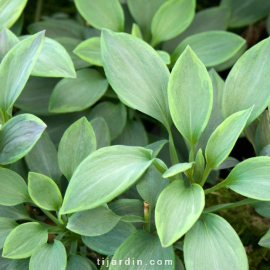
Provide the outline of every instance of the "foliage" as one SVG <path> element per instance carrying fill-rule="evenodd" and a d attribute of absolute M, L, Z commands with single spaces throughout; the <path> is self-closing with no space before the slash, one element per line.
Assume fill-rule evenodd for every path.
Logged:
<path fill-rule="evenodd" d="M 244 52 L 250 44 L 238 33 L 244 28 L 261 20 L 270 12 L 270 5 L 257 0 L 240 1 L 222 0 L 220 5 L 203 9 L 205 2 L 192 0 L 78 0 L 53 14 L 40 18 L 42 0 L 38 2 L 35 21 L 23 25 L 23 11 L 32 1 L 0 0 L 0 61 L 0 250 L 0 269 L 44 270 L 75 269 L 154 269 L 183 270 L 214 269 L 225 270 L 268 269 L 264 259 L 269 258 L 270 238 L 269 224 L 270 212 L 270 146 L 269 107 L 270 38 L 266 38 Z M 254 149 L 254 155 L 241 162 L 230 156 L 241 136 L 247 138 Z M 266 25 L 268 31 L 270 21 L 268 17 Z M 46 10 L 49 3 L 43 3 Z"/>

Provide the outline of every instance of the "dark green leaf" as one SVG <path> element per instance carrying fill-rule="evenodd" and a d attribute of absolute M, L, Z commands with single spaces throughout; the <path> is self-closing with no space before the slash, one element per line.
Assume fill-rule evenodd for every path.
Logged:
<path fill-rule="evenodd" d="M 75 0 L 76 6 L 83 18 L 91 25 L 98 29 L 106 28 L 110 29 L 114 31 L 124 31 L 124 15 L 123 10 L 119 1 L 120 0 L 99 0 L 98 2 L 94 0 Z"/>
<path fill-rule="evenodd" d="M 161 174 L 157 171 L 153 165 L 151 165 L 144 174 L 141 178 L 139 182 L 136 187 L 140 195 L 144 200 L 145 201 L 149 203 L 151 207 L 154 207 L 161 192 L 167 187 L 170 182 L 168 179 L 164 179 Z"/>
<path fill-rule="evenodd" d="M 141 121 L 131 120 L 128 119 L 124 128 L 121 134 L 114 140 L 112 142 L 113 145 L 118 145 L 137 146 L 146 146 L 148 143 L 148 139 L 146 131 Z"/>
<path fill-rule="evenodd" d="M 55 87 L 52 93 L 50 100 L 49 108 L 50 112 L 61 113 L 71 112 L 76 111 L 81 111 L 89 107 L 99 100 L 101 96 L 105 93 L 108 87 L 108 83 L 106 79 L 96 70 L 92 69 L 83 69 L 78 71 L 77 72 L 77 78 L 73 79 L 69 78 L 65 78 L 60 81 Z"/>
<path fill-rule="evenodd" d="M 91 125 L 84 116 L 83 117 L 70 126 L 65 132 L 60 142 L 59 147 L 58 158 L 59 166 L 62 172 L 66 177 L 69 180 L 81 162 L 89 155 L 96 150 L 96 137 Z"/>
<path fill-rule="evenodd" d="M 220 7 L 226 7 L 230 8 L 231 12 L 229 24 L 230 27 L 242 27 L 248 25 L 257 21 L 261 19 L 267 15 L 270 11 L 270 3 L 263 0 L 248 0 L 244 1 L 240 0 L 222 0 L 220 5 L 222 6 Z"/>
<path fill-rule="evenodd" d="M 28 31 L 31 33 L 35 33 L 40 31 L 46 29 L 46 37 L 53 38 L 64 37 L 68 37 L 78 39 L 82 39 L 84 38 L 83 33 L 83 26 L 81 25 L 77 22 L 73 20 L 65 19 L 60 20 L 54 19 L 50 19 L 43 21 L 34 23 L 28 26 Z"/>
<path fill-rule="evenodd" d="M 67 228 L 75 233 L 80 234 L 86 236 L 97 236 L 102 235 L 112 230 L 117 224 L 121 218 L 115 214 L 106 206 L 99 206 L 99 207 L 92 209 L 76 213 L 71 216 L 68 220 Z"/>
<path fill-rule="evenodd" d="M 20 205 L 12 206 L 8 206 L 0 205 L 0 215 L 1 217 L 5 217 L 14 220 L 29 220 L 30 218 L 25 206 L 22 204 L 18 204 Z"/>
<path fill-rule="evenodd" d="M 32 113 L 36 115 L 50 115 L 49 108 L 49 103 L 50 97 L 55 86 L 59 82 L 59 78 L 55 78 L 35 77 L 31 76 L 25 86 L 22 92 L 16 101 L 14 106 L 18 108 L 27 112 Z"/>
<path fill-rule="evenodd" d="M 30 170 L 33 172 L 39 173 L 44 175 L 47 176 L 52 179 L 57 183 L 59 183 L 60 178 L 62 174 L 59 168 L 57 158 L 57 151 L 47 132 L 44 132 L 41 137 L 37 142 L 30 152 L 26 155 L 25 159 Z"/>
<path fill-rule="evenodd" d="M 2 249 L 4 245 L 6 239 L 8 235 L 13 229 L 17 227 L 18 224 L 14 221 L 11 219 L 3 217 L 0 217 L 0 249 Z"/>
<path fill-rule="evenodd" d="M 94 107 L 90 114 L 89 113 L 88 119 L 91 120 L 97 117 L 103 117 L 106 122 L 107 123 L 109 128 L 110 134 L 112 140 L 119 136 L 123 130 L 126 123 L 127 113 L 126 108 L 122 103 L 114 104 L 110 102 L 106 101 L 106 102 L 99 103 L 98 105 Z"/>
<path fill-rule="evenodd" d="M 66 270 L 92 270 L 92 268 L 90 264 L 87 259 L 78 255 L 71 255 L 68 260 Z"/>
<path fill-rule="evenodd" d="M 133 234 L 137 231 L 136 229 L 132 224 L 121 221 L 112 229 L 112 230 L 105 234 L 100 236 L 90 237 L 86 236 L 82 236 L 82 239 L 86 246 L 87 246 L 91 249 L 96 251 L 102 254 L 109 255 L 113 255 L 119 247 L 129 236 Z"/>
<path fill-rule="evenodd" d="M 103 117 L 96 117 L 90 121 L 90 123 L 95 133 L 95 135 L 97 143 L 97 149 L 99 149 L 103 147 L 109 146 L 111 142 L 110 133 L 110 131 L 108 125 L 104 119 Z"/>

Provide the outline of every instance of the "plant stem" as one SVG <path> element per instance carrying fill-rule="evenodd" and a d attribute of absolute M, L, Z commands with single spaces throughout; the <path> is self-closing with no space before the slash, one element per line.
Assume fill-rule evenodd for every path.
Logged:
<path fill-rule="evenodd" d="M 211 188 L 207 189 L 204 191 L 206 195 L 207 194 L 210 193 L 221 188 L 225 187 L 228 183 L 225 181 L 224 181 L 220 182 L 220 183 L 216 185 Z"/>
<path fill-rule="evenodd" d="M 173 165 L 178 164 L 179 162 L 176 150 L 174 144 L 173 137 L 170 129 L 168 129 L 169 135 L 169 144 L 170 156 L 172 164 Z"/>
<path fill-rule="evenodd" d="M 35 22 L 36 22 L 40 21 L 41 13 L 42 12 L 43 0 L 38 0 L 37 3 L 36 11 L 35 16 Z"/>
<path fill-rule="evenodd" d="M 211 213 L 216 211 L 229 209 L 232 208 L 245 205 L 255 203 L 253 202 L 257 202 L 257 200 L 249 198 L 248 198 L 241 201 L 234 203 L 229 203 L 221 205 L 213 206 L 205 209 L 203 212 L 207 213 Z"/>
<path fill-rule="evenodd" d="M 209 175 L 211 171 L 211 167 L 208 166 L 208 163 L 207 165 L 204 172 L 202 180 L 200 183 L 201 187 L 202 185 L 202 188 L 205 183 L 207 179 L 207 178 Z"/>
<path fill-rule="evenodd" d="M 147 220 L 147 223 L 145 223 L 144 228 L 146 230 L 150 232 L 151 226 L 151 209 L 152 211 L 151 207 L 148 202 L 145 201 L 144 204 L 144 218 L 146 222 Z"/>
<path fill-rule="evenodd" d="M 55 222 L 55 224 L 60 225 L 58 226 L 63 226 L 63 224 L 59 222 L 59 220 L 53 215 L 48 211 L 43 209 L 42 210 L 51 220 Z"/>

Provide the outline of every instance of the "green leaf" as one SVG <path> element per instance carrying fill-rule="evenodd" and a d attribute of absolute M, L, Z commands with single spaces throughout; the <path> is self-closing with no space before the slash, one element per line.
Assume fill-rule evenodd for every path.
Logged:
<path fill-rule="evenodd" d="M 200 183 L 202 180 L 205 168 L 205 160 L 201 149 L 199 149 L 196 155 L 194 167 L 193 174 L 193 181 L 196 183 Z"/>
<path fill-rule="evenodd" d="M 168 140 L 161 140 L 150 144 L 144 147 L 147 149 L 149 149 L 153 150 L 152 156 L 153 158 L 157 157 L 157 156 L 165 144 L 168 143 Z"/>
<path fill-rule="evenodd" d="M 29 171 L 28 167 L 24 159 L 23 158 L 19 160 L 14 163 L 12 163 L 9 167 L 9 169 L 17 173 L 26 181 L 27 181 L 27 179 Z"/>
<path fill-rule="evenodd" d="M 86 246 L 90 247 L 89 248 L 102 254 L 109 255 L 113 255 L 119 247 L 129 236 L 133 234 L 137 231 L 136 229 L 132 224 L 121 221 L 112 229 L 112 230 L 105 234 L 100 236 L 91 237 L 87 236 L 82 236 L 82 240 Z"/>
<path fill-rule="evenodd" d="M 85 61 L 90 63 L 94 65 L 100 66 L 104 65 L 102 63 L 101 54 L 100 37 L 92 37 L 82 42 L 75 48 L 73 52 L 79 57 Z"/>
<path fill-rule="evenodd" d="M 133 223 L 147 223 L 143 217 L 132 215 L 129 215 L 121 217 L 121 221 Z"/>
<path fill-rule="evenodd" d="M 25 259 L 15 259 L 11 260 L 10 264 L 9 265 L 6 270 L 29 270 L 29 258 Z"/>
<path fill-rule="evenodd" d="M 170 55 L 166 52 L 161 50 L 157 50 L 157 52 L 167 66 L 168 65 L 171 63 Z"/>
<path fill-rule="evenodd" d="M 223 7 L 227 7 L 230 8 L 231 12 L 229 24 L 229 26 L 233 28 L 236 27 L 241 27 L 246 26 L 260 20 L 268 14 L 270 13 L 270 3 L 262 0 L 249 0 L 245 1 L 239 0 L 222 0 L 220 5 Z"/>
<path fill-rule="evenodd" d="M 20 16 L 10 29 L 16 36 L 20 36 L 22 31 L 24 20 L 24 16 L 23 12 Z"/>
<path fill-rule="evenodd" d="M 14 106 L 24 111 L 38 115 L 49 115 L 51 114 L 48 109 L 49 107 L 49 103 L 50 97 L 55 86 L 60 80 L 57 78 L 35 77 L 31 76 L 25 86 L 22 92 L 16 101 Z"/>
<path fill-rule="evenodd" d="M 47 125 L 48 126 L 46 130 L 48 133 L 51 139 L 56 146 L 58 145 L 63 135 L 67 128 L 75 122 L 82 117 L 83 117 L 87 114 L 86 110 L 81 112 L 68 113 L 62 114 L 58 114 L 50 116 L 43 116 L 42 119 Z"/>
<path fill-rule="evenodd" d="M 236 62 L 242 55 L 247 49 L 247 43 L 244 43 L 240 49 L 232 56 L 234 57 L 232 57 L 226 61 L 218 65 L 212 67 L 218 72 L 223 71 L 233 66 Z"/>
<path fill-rule="evenodd" d="M 208 168 L 212 168 L 217 169 L 220 164 L 227 158 L 234 146 L 247 121 L 251 114 L 252 108 L 244 111 L 238 112 L 230 116 L 221 123 L 215 130 L 210 137 L 207 143 L 205 153 Z"/>
<path fill-rule="evenodd" d="M 222 31 L 208 31 L 202 33 L 196 34 L 188 37 L 179 44 L 171 56 L 171 61 L 173 65 L 179 57 L 184 51 L 188 44 L 206 67 L 211 67 L 223 63 L 233 57 L 246 42 L 242 37 L 233 33 Z"/>
<path fill-rule="evenodd" d="M 124 128 L 121 134 L 114 140 L 112 142 L 113 145 L 118 145 L 137 146 L 146 146 L 148 143 L 148 139 L 146 131 L 142 122 L 141 121 L 131 120 L 128 119 Z"/>
<path fill-rule="evenodd" d="M 73 79 L 69 78 L 65 78 L 60 81 L 55 87 L 50 98 L 49 111 L 57 113 L 63 113 L 77 111 L 81 111 L 89 107 L 99 100 L 101 96 L 105 93 L 108 87 L 107 79 L 102 76 L 97 70 L 91 69 L 83 69 L 78 71 L 77 72 L 77 78 Z"/>
<path fill-rule="evenodd" d="M 0 27 L 4 26 L 8 28 L 10 28 L 16 21 L 20 16 L 22 12 L 26 5 L 27 1 L 28 0 L 11 0 L 7 1 L 5 0 L 1 0 L 0 3 Z"/>
<path fill-rule="evenodd" d="M 171 54 L 179 44 L 181 42 L 186 38 L 193 35 L 203 32 L 215 30 L 226 30 L 227 28 L 230 13 L 229 8 L 216 6 L 218 7 L 212 7 L 201 10 L 196 13 L 193 20 L 186 30 L 176 37 L 170 40 L 163 43 L 162 48 L 166 51 Z"/>
<path fill-rule="evenodd" d="M 26 162 L 30 170 L 33 172 L 39 173 L 44 175 L 52 179 L 57 183 L 58 183 L 62 174 L 59 168 L 57 158 L 57 151 L 47 132 L 45 131 L 32 149 L 25 157 Z"/>
<path fill-rule="evenodd" d="M 92 110 L 88 117 L 87 116 L 88 120 L 91 120 L 97 117 L 103 117 L 107 124 L 109 128 L 110 134 L 112 140 L 119 136 L 123 130 L 125 126 L 126 122 L 127 114 L 126 108 L 122 103 L 114 104 L 108 101 L 106 101 L 100 103 L 92 109 Z"/>
<path fill-rule="evenodd" d="M 142 201 L 138 199 L 119 199 L 109 204 L 108 207 L 115 213 L 119 216 L 122 216 L 131 215 L 143 217 L 144 215 L 144 206 Z"/>
<path fill-rule="evenodd" d="M 15 259 L 19 259 L 26 258 L 31 256 L 35 248 L 47 242 L 48 234 L 46 230 L 40 224 L 35 222 L 28 223 L 22 224 L 16 227 L 8 236 L 5 243 L 3 251 L 3 256 L 7 258 Z"/>
<path fill-rule="evenodd" d="M 68 220 L 67 228 L 75 233 L 80 234 L 86 236 L 97 236 L 102 235 L 108 232 L 114 228 L 122 217 L 115 215 L 107 206 L 99 206 L 99 207 L 92 209 L 76 213 L 71 216 Z"/>
<path fill-rule="evenodd" d="M 91 270 L 93 269 L 87 259 L 78 255 L 74 255 L 72 254 L 69 258 L 67 262 L 67 265 L 66 270 L 79 270 L 77 269 L 84 270 Z"/>
<path fill-rule="evenodd" d="M 74 65 L 75 70 L 91 66 L 92 65 L 83 60 L 74 53 L 74 49 L 82 42 L 82 40 L 68 37 L 61 37 L 54 39 L 58 42 L 64 47 L 70 56 Z"/>
<path fill-rule="evenodd" d="M 163 41 L 171 39 L 175 37 L 185 30 L 189 26 L 192 21 L 194 17 L 195 11 L 195 0 L 169 0 L 164 3 L 158 10 L 154 16 L 151 25 L 151 31 L 153 36 L 152 45 L 154 46 Z"/>
<path fill-rule="evenodd" d="M 8 270 L 7 269 L 12 262 L 13 261 L 15 260 L 12 260 L 5 258 L 2 257 L 2 250 L 0 250 L 0 269 L 4 270 Z"/>
<path fill-rule="evenodd" d="M 264 236 L 263 236 L 258 244 L 263 247 L 270 248 L 270 228 Z"/>
<path fill-rule="evenodd" d="M 11 219 L 3 217 L 0 217 L 0 249 L 2 249 L 4 245 L 6 239 L 8 235 L 13 229 L 17 227 L 18 224 L 14 221 Z"/>
<path fill-rule="evenodd" d="M 169 111 L 167 92 L 169 73 L 168 69 L 158 54 L 150 45 L 139 39 L 130 35 L 122 33 L 114 33 L 108 30 L 102 30 L 101 44 L 102 58 L 105 71 L 108 81 L 121 100 L 128 104 L 131 107 L 149 115 L 163 123 L 168 130 L 171 124 L 171 119 Z"/>
<path fill-rule="evenodd" d="M 27 186 L 25 182 L 21 176 L 14 172 L 8 169 L 2 168 L 0 166 L 0 203 L 1 205 L 12 206 L 25 202 L 27 202 L 31 201 L 31 200 L 28 193 Z"/>
<path fill-rule="evenodd" d="M 19 42 L 19 40 L 16 36 L 15 34 L 14 34 L 8 29 L 4 27 L 0 34 L 0 40 L 1 44 L 0 53 L 0 63 L 4 57 L 8 52 L 11 49 Z"/>
<path fill-rule="evenodd" d="M 137 37 L 143 40 L 143 38 L 141 30 L 139 26 L 135 23 L 132 24 L 132 29 L 131 34 L 135 37 Z"/>
<path fill-rule="evenodd" d="M 33 115 L 29 114 L 23 114 L 16 116 L 3 125 L 0 131 L 0 164 L 9 164 L 14 162 L 25 156 L 33 147 L 40 137 L 46 126 L 40 119 Z"/>
<path fill-rule="evenodd" d="M 66 268 L 67 261 L 67 257 L 66 250 L 64 246 L 60 241 L 56 240 L 54 240 L 53 244 L 50 244 L 46 243 L 37 247 L 34 251 L 31 257 L 30 261 L 30 265 L 29 269 L 32 270 L 37 270 L 35 269 L 44 270 L 65 270 Z"/>
<path fill-rule="evenodd" d="M 246 124 L 247 127 L 251 123 L 263 112 L 270 102 L 270 97 L 269 92 L 270 82 L 266 79 L 270 71 L 270 56 L 268 56 L 268 52 L 270 49 L 270 37 L 258 43 L 241 56 L 230 72 L 226 80 L 222 98 L 222 105 L 223 117 L 225 118 L 236 112 L 247 109 L 254 105 L 254 109 L 252 110 L 251 115 Z"/>
<path fill-rule="evenodd" d="M 119 1 L 117 0 L 100 0 L 97 2 L 94 0 L 75 0 L 75 4 L 78 10 L 84 19 L 91 25 L 98 29 L 106 28 L 110 29 L 114 31 L 124 31 L 124 15 L 123 10 Z"/>
<path fill-rule="evenodd" d="M 20 94 L 25 85 L 36 62 L 39 54 L 42 48 L 44 40 L 44 31 L 37 34 L 29 37 L 20 42 L 16 45 L 7 53 L 2 62 L 0 66 L 0 106 L 0 110 L 2 114 L 2 121 L 8 121 L 8 115 L 12 116 L 12 108 L 14 103 Z"/>
<path fill-rule="evenodd" d="M 266 145 L 260 152 L 259 155 L 262 156 L 270 156 L 270 144 Z"/>
<path fill-rule="evenodd" d="M 130 216 L 140 218 L 144 218 L 144 205 L 142 200 L 138 199 L 119 199 L 113 202 L 108 205 L 111 210 L 116 214 L 119 216 L 123 217 L 122 218 Z M 132 224 L 138 229 L 142 229 L 142 224 L 134 223 Z"/>
<path fill-rule="evenodd" d="M 136 0 L 138 1 L 131 0 L 127 0 L 128 7 L 130 12 L 135 20 L 138 24 L 146 41 L 149 41 L 151 38 L 151 23 L 153 18 L 155 14 L 162 4 L 166 2 L 168 0 Z"/>
<path fill-rule="evenodd" d="M 179 258 L 179 257 L 175 255 L 175 270 L 185 270 L 184 266 L 182 262 Z"/>
<path fill-rule="evenodd" d="M 96 137 L 91 125 L 85 117 L 83 117 L 70 126 L 65 132 L 61 140 L 59 145 L 58 158 L 59 166 L 62 172 L 68 180 L 70 180 L 76 169 L 79 165 L 85 158 L 96 150 Z"/>
<path fill-rule="evenodd" d="M 97 117 L 90 121 L 90 123 L 95 133 L 95 135 L 97 143 L 97 149 L 99 149 L 103 147 L 109 146 L 111 142 L 110 133 L 110 131 L 108 125 L 104 119 L 103 117 Z"/>
<path fill-rule="evenodd" d="M 159 238 L 150 234 L 149 232 L 142 230 L 132 235 L 118 248 L 111 261 L 110 266 L 110 270 L 115 270 L 119 269 L 119 259 L 126 263 L 121 264 L 121 269 L 126 269 L 130 270 L 139 269 L 143 270 L 150 269 L 158 269 L 157 265 L 158 261 L 162 264 L 162 268 L 165 270 L 169 269 L 172 270 L 174 269 L 174 252 L 172 246 L 165 248 L 162 247 Z M 137 264 L 133 265 L 132 261 L 135 257 Z"/>
<path fill-rule="evenodd" d="M 216 169 L 219 170 L 230 168 L 235 166 L 240 163 L 239 162 L 237 159 L 236 159 L 232 157 L 228 157 L 219 165 L 220 166 Z"/>
<path fill-rule="evenodd" d="M 218 74 L 214 69 L 209 70 L 209 75 L 212 83 L 213 89 L 213 104 L 211 113 L 210 118 L 207 125 L 196 144 L 194 146 L 194 152 L 197 152 L 200 148 L 204 151 L 209 138 L 214 131 L 223 121 L 221 106 L 221 99 L 224 86 L 224 82 Z"/>
<path fill-rule="evenodd" d="M 1 217 L 5 217 L 14 220 L 29 220 L 30 218 L 25 206 L 22 204 L 18 204 L 20 205 L 12 206 L 8 206 L 0 205 L 0 215 Z"/>
<path fill-rule="evenodd" d="M 155 206 L 159 196 L 162 191 L 167 187 L 170 182 L 168 179 L 164 179 L 161 174 L 157 171 L 153 165 L 151 165 L 144 174 L 141 178 L 139 182 L 136 187 L 140 195 L 143 199 L 145 201 L 149 203 L 151 207 Z"/>
<path fill-rule="evenodd" d="M 34 203 L 39 207 L 46 210 L 51 211 L 58 211 L 58 210 L 62 203 L 62 196 L 60 191 L 58 187 L 54 181 L 48 177 L 41 174 L 30 172 L 28 178 L 28 188 L 30 196 Z"/>
<path fill-rule="evenodd" d="M 27 28 L 30 33 L 35 33 L 40 31 L 46 29 L 46 37 L 48 37 L 54 39 L 60 37 L 68 37 L 78 39 L 84 39 L 83 30 L 83 26 L 77 22 L 73 20 L 67 19 L 50 19 L 34 23 L 28 26 Z"/>
<path fill-rule="evenodd" d="M 128 7 L 130 12 L 135 20 L 138 24 L 146 41 L 149 41 L 151 38 L 151 23 L 154 16 L 157 11 L 161 5 L 167 1 L 168 0 L 136 0 L 138 1 L 131 0 L 127 0 Z"/>
<path fill-rule="evenodd" d="M 269 118 L 268 111 L 264 111 L 263 113 L 260 121 L 257 128 L 255 138 L 255 147 L 257 155 L 259 155 L 261 151 L 262 151 L 264 147 L 270 144 L 270 135 Z"/>
<path fill-rule="evenodd" d="M 247 159 L 240 163 L 232 170 L 228 176 L 224 181 L 227 187 L 240 194 L 247 197 L 264 201 L 268 201 L 270 196 L 270 172 L 269 161 L 270 161 L 269 157 L 257 157 L 253 158 Z M 256 181 L 253 180 L 256 179 Z"/>
<path fill-rule="evenodd" d="M 251 204 L 254 208 L 257 213 L 264 217 L 269 218 L 270 218 L 270 201 L 258 201 L 256 202 Z"/>
<path fill-rule="evenodd" d="M 227 221 L 217 215 L 211 214 L 203 214 L 199 220 L 195 224 L 188 232 L 185 237 L 184 244 L 184 256 L 186 268 L 189 270 L 205 269 L 234 270 L 249 270 L 247 256 L 245 250 L 237 234 Z"/>
<path fill-rule="evenodd" d="M 190 162 L 192 163 L 182 163 L 176 164 L 169 168 L 162 176 L 164 178 L 168 178 L 174 176 L 178 174 L 186 171 L 192 168 L 192 167 L 194 163 L 195 162 Z"/>
<path fill-rule="evenodd" d="M 94 208 L 108 202 L 125 191 L 125 190 L 133 185 L 151 164 L 151 155 L 150 151 L 140 147 L 116 146 L 112 146 L 110 147 L 102 148 L 89 155 L 78 167 L 74 173 L 68 186 L 61 211 L 62 214 L 85 210 Z"/>
<path fill-rule="evenodd" d="M 170 110 L 175 125 L 186 140 L 193 146 L 199 138 L 206 126 L 210 117 L 213 100 L 213 93 L 211 81 L 206 69 L 202 63 L 197 57 L 190 47 L 187 47 L 183 54 L 179 58 L 173 69 L 169 82 L 168 90 Z"/>
<path fill-rule="evenodd" d="M 31 74 L 35 76 L 54 77 L 61 77 L 74 78 L 76 77 L 76 73 L 74 68 L 73 63 L 69 55 L 65 49 L 61 44 L 54 40 L 46 37 L 44 43 L 44 45 L 40 53 L 36 63 L 31 73 Z"/>
<path fill-rule="evenodd" d="M 167 187 L 163 190 L 158 199 L 157 204 L 155 211 L 155 218 L 156 222 L 157 230 L 159 236 L 163 247 L 167 247 L 171 245 L 175 242 L 181 237 L 190 229 L 200 216 L 203 210 L 205 203 L 205 198 L 204 193 L 202 187 L 197 184 L 193 184 L 189 186 L 185 184 L 183 180 L 175 180 Z"/>

